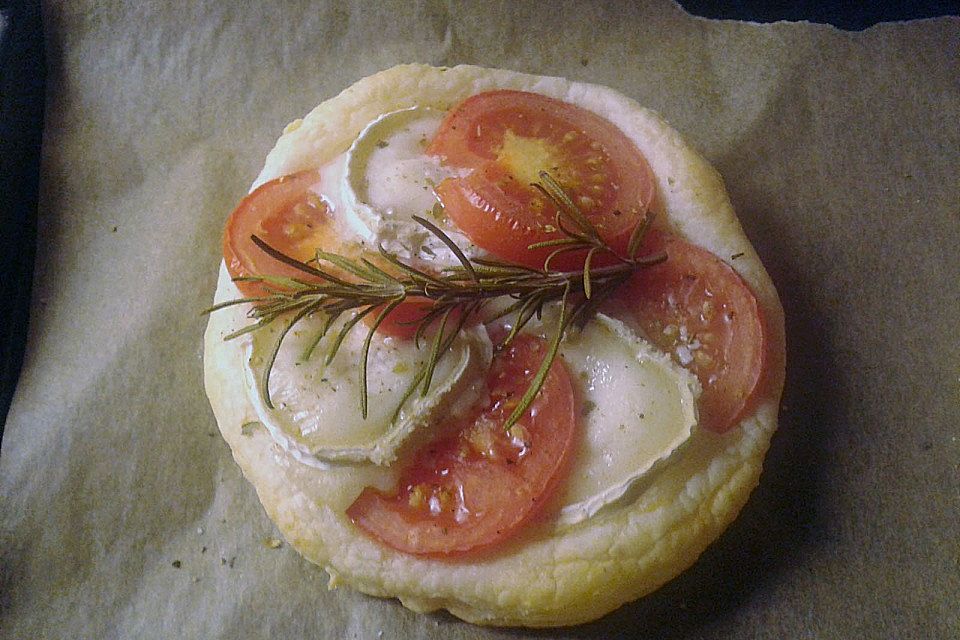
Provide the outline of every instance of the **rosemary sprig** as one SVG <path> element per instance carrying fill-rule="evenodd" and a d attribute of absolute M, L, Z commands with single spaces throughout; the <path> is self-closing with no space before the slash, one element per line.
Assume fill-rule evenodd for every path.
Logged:
<path fill-rule="evenodd" d="M 272 408 L 269 390 L 269 377 L 284 337 L 301 319 L 317 312 L 327 315 L 321 329 L 311 341 L 303 357 L 308 357 L 341 317 L 349 316 L 332 340 L 325 361 L 331 362 L 348 334 L 365 316 L 376 314 L 364 340 L 359 371 L 361 414 L 367 419 L 367 359 L 374 332 L 392 310 L 411 298 L 427 298 L 432 304 L 416 322 L 415 340 L 418 347 L 428 328 L 439 322 L 427 359 L 400 402 L 401 407 L 419 386 L 422 396 L 429 392 L 435 369 L 471 316 L 479 315 L 489 300 L 509 295 L 515 301 L 487 322 L 515 313 L 514 324 L 497 348 L 505 348 L 534 316 L 541 317 L 545 305 L 560 301 L 559 317 L 542 364 L 503 427 L 508 430 L 524 415 L 543 385 L 567 329 L 574 324 L 583 326 L 600 303 L 637 269 L 666 259 L 663 253 L 640 257 L 638 251 L 653 214 L 640 221 L 629 240 L 627 257 L 617 255 L 563 189 L 547 172 L 539 173 L 541 181 L 533 185 L 556 204 L 555 224 L 564 237 L 528 245 L 530 250 L 552 248 L 541 269 L 494 260 L 468 258 L 453 240 L 438 227 L 418 215 L 412 218 L 445 244 L 460 262 L 437 273 L 426 272 L 379 248 L 380 266 L 368 258 L 353 259 L 317 249 L 314 258 L 304 263 L 280 252 L 255 235 L 250 239 L 270 256 L 322 282 L 264 276 L 243 278 L 263 283 L 268 293 L 261 297 L 238 299 L 213 306 L 207 313 L 236 304 L 252 304 L 247 316 L 255 322 L 226 337 L 230 339 L 254 331 L 293 314 L 277 338 L 258 388 L 266 405 Z M 583 269 L 565 272 L 550 269 L 555 257 L 570 252 L 586 253 Z M 605 254 L 616 258 L 612 266 L 594 267 L 596 255 Z M 456 325 L 451 333 L 447 331 L 448 324 Z"/>

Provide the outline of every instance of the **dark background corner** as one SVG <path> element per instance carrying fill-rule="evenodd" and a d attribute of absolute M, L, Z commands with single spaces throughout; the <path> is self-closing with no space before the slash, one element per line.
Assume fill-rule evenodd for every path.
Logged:
<path fill-rule="evenodd" d="M 891 2 L 876 1 L 856 2 L 825 2 L 821 0 L 768 1 L 760 0 L 678 0 L 679 4 L 688 12 L 694 15 L 714 19 L 745 20 L 760 22 L 791 21 L 807 21 L 832 25 L 838 28 L 851 31 L 863 30 L 881 22 L 898 21 L 954 15 L 960 15 L 960 0 L 922 0 Z"/>
<path fill-rule="evenodd" d="M 8 2 L 4 0 L 0 2 L 0 141 L 0 431 L 1 436 L 23 359 L 27 328 L 35 248 L 41 142 L 42 138 L 46 75 L 40 2 Z"/>

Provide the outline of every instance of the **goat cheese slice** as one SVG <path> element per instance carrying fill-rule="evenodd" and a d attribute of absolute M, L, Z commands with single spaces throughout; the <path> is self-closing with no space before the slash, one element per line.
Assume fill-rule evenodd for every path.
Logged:
<path fill-rule="evenodd" d="M 324 362 L 343 319 L 334 325 L 308 359 L 305 353 L 322 326 L 323 316 L 303 318 L 285 337 L 272 368 L 269 381 L 271 408 L 261 397 L 258 386 L 281 327 L 266 327 L 252 334 L 246 346 L 245 380 L 249 395 L 260 420 L 278 443 L 303 463 L 323 468 L 333 463 L 369 463 L 387 465 L 394 461 L 400 448 L 414 432 L 429 428 L 440 415 L 456 415 L 470 408 L 485 392 L 484 378 L 492 357 L 492 345 L 485 329 L 479 325 L 463 331 L 437 365 L 429 392 L 424 397 L 417 389 L 404 400 L 429 354 L 429 341 L 418 350 L 412 341 L 377 337 L 371 342 L 367 365 L 368 415 L 364 420 L 360 408 L 359 366 L 366 330 L 362 325 L 349 332 L 330 364 Z"/>
<path fill-rule="evenodd" d="M 443 120 L 444 112 L 422 107 L 413 107 L 383 114 L 368 124 L 362 131 L 346 153 L 339 191 L 345 220 L 360 238 L 375 246 L 380 246 L 403 259 L 430 262 L 445 266 L 459 264 L 455 256 L 445 244 L 411 217 L 417 215 L 426 218 L 438 226 L 468 255 L 475 257 L 480 251 L 439 213 L 434 187 L 446 178 L 461 175 L 461 170 L 441 165 L 440 158 L 426 154 L 426 149 Z"/>
<path fill-rule="evenodd" d="M 560 352 L 580 389 L 583 418 L 583 436 L 561 503 L 559 526 L 572 525 L 592 517 L 604 510 L 629 502 L 651 474 L 678 452 L 691 437 L 697 424 L 696 402 L 701 388 L 695 376 L 638 336 L 622 322 L 599 313 L 579 334 L 571 333 L 562 345 Z"/>

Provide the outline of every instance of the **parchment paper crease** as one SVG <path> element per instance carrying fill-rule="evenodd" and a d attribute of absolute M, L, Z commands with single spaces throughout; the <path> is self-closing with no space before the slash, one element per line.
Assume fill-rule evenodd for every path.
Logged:
<path fill-rule="evenodd" d="M 960 20 L 948 18 L 879 26 L 854 34 L 811 23 L 759 25 L 694 19 L 670 3 L 277 3 L 70 3 L 45 7 L 50 72 L 40 208 L 38 257 L 27 356 L 6 429 L 0 470 L 0 637 L 63 638 L 513 638 L 528 632 L 474 628 L 445 615 L 417 616 L 395 603 L 326 588 L 326 576 L 287 548 L 263 544 L 276 534 L 219 437 L 201 386 L 201 316 L 215 286 L 222 221 L 249 186 L 282 126 L 361 77 L 399 62 L 474 63 L 607 84 L 660 111 L 720 168 L 745 227 L 777 284 L 786 307 L 789 350 L 788 383 L 781 425 L 760 486 L 740 519 L 694 568 L 654 595 L 588 626 L 529 634 L 535 637 L 947 638 L 960 636 L 960 181 Z"/>

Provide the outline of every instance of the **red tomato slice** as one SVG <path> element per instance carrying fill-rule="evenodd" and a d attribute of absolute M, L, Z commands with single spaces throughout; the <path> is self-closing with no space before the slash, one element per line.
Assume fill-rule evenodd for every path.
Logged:
<path fill-rule="evenodd" d="M 561 360 L 554 361 L 542 389 L 526 415 L 508 432 L 502 427 L 541 364 L 547 347 L 541 339 L 520 335 L 507 350 L 497 353 L 486 380 L 492 395 L 488 406 L 445 428 L 443 435 L 420 451 L 410 467 L 402 474 L 397 495 L 386 495 L 368 486 L 346 512 L 358 527 L 390 547 L 406 553 L 439 557 L 460 555 L 495 545 L 510 537 L 541 512 L 563 478 L 574 443 L 576 407 L 569 375 Z"/>
<path fill-rule="evenodd" d="M 319 183 L 321 174 L 315 170 L 307 170 L 267 182 L 245 197 L 231 215 L 227 223 L 223 240 L 223 254 L 228 271 L 233 278 L 257 275 L 287 277 L 309 280 L 310 275 L 274 259 L 253 243 L 250 237 L 255 234 L 274 248 L 293 258 L 304 261 L 314 257 L 316 248 L 320 247 L 333 251 L 340 244 L 333 228 L 326 203 L 310 188 Z M 266 291 L 260 283 L 240 281 L 236 284 L 244 295 L 252 297 L 264 295 Z"/>
<path fill-rule="evenodd" d="M 701 426 L 720 434 L 737 425 L 753 408 L 765 365 L 765 334 L 757 301 L 747 285 L 733 269 L 708 251 L 663 232 L 651 232 L 644 244 L 646 252 L 667 251 L 667 260 L 655 266 L 638 270 L 617 296 L 628 305 L 650 340 L 697 376 L 703 388 L 699 405 Z"/>
<path fill-rule="evenodd" d="M 611 123 L 587 110 L 539 94 L 504 90 L 479 94 L 465 100 L 448 114 L 427 152 L 441 156 L 447 164 L 474 169 L 467 177 L 445 179 L 436 189 L 448 216 L 477 245 L 504 259 L 538 268 L 553 249 L 528 250 L 529 244 L 564 237 L 556 227 L 554 203 L 530 185 L 540 181 L 539 171 L 547 171 L 557 180 L 599 232 L 600 236 L 621 255 L 625 254 L 631 232 L 651 206 L 655 196 L 654 177 L 647 162 L 630 139 Z M 580 269 L 584 260 L 583 254 L 566 254 L 552 263 L 558 269 Z"/>

